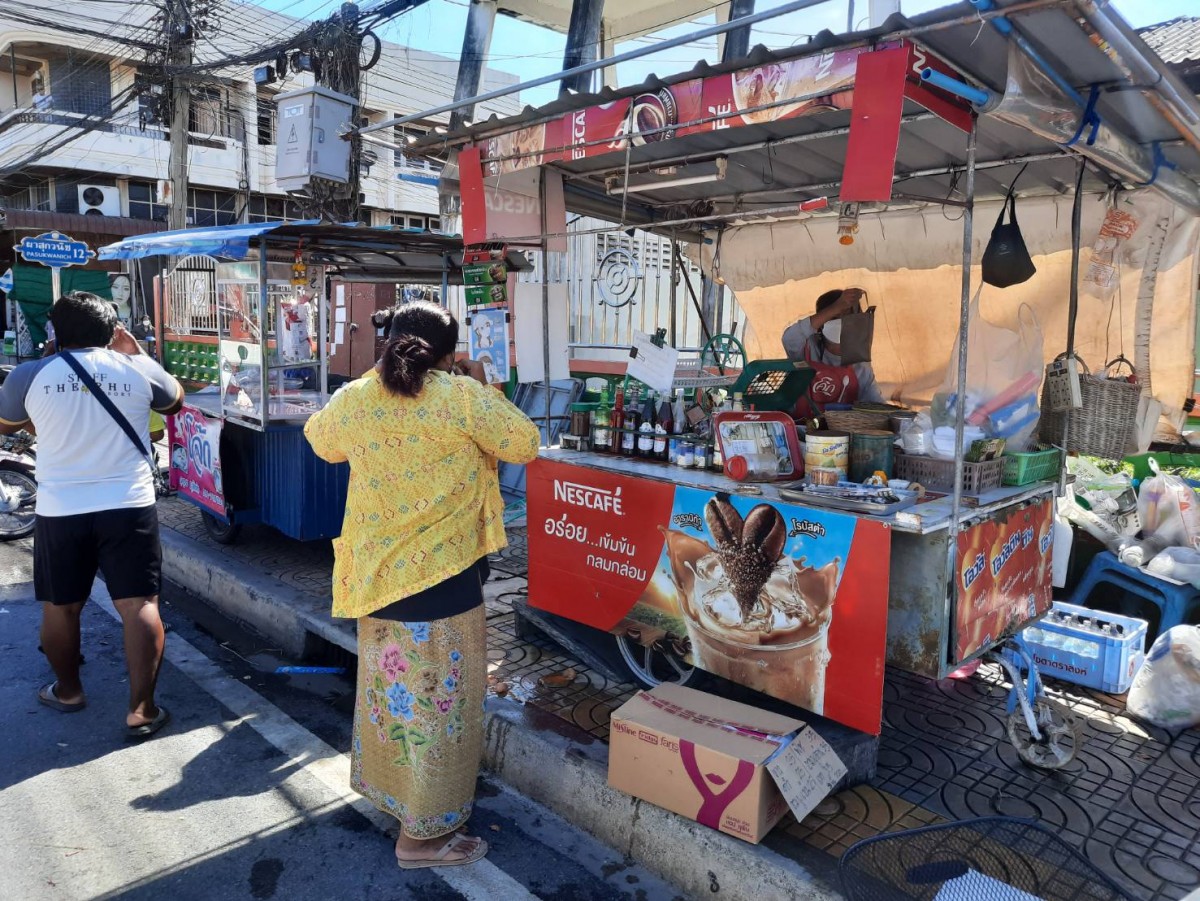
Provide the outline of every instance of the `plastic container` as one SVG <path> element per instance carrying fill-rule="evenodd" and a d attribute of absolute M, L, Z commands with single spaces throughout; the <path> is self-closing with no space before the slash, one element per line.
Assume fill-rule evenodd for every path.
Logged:
<path fill-rule="evenodd" d="M 1128 690 L 1138 669 L 1145 659 L 1146 621 L 1069 604 L 1056 602 L 1047 617 L 1023 630 L 1023 635 L 1042 674 L 1112 694 L 1119 694 Z M 1067 623 L 1053 622 L 1054 613 L 1072 617 L 1081 617 L 1102 625 L 1120 626 L 1124 634 L 1113 635 Z"/>
<path fill-rule="evenodd" d="M 1003 485 L 1020 486 L 1039 481 L 1053 480 L 1059 477 L 1061 466 L 1061 453 L 1056 447 L 1045 450 L 1023 453 L 1005 453 L 1002 458 L 1004 463 Z"/>
<path fill-rule="evenodd" d="M 893 474 L 894 450 L 895 435 L 892 431 L 874 430 L 860 432 L 852 434 L 849 472 L 848 477 L 851 482 L 861 483 L 878 471 L 882 471 L 890 479 Z"/>
<path fill-rule="evenodd" d="M 846 470 L 840 468 L 818 467 L 806 467 L 806 472 L 809 482 L 814 485 L 835 486 L 846 479 Z"/>
<path fill-rule="evenodd" d="M 804 447 L 804 460 L 807 468 L 832 468 L 846 470 L 849 464 L 851 433 L 838 431 L 821 431 L 815 430 L 806 433 Z"/>
<path fill-rule="evenodd" d="M 926 488 L 941 491 L 952 491 L 954 484 L 955 461 L 902 453 L 895 455 L 894 468 L 898 478 L 918 483 Z M 963 491 L 975 494 L 995 489 L 1001 486 L 1005 462 L 1001 459 L 977 463 L 964 463 Z"/>
<path fill-rule="evenodd" d="M 726 473 L 732 478 L 739 481 L 770 481 L 778 477 L 778 459 L 768 454 L 748 454 L 746 455 L 736 455 L 729 458 L 725 465 Z"/>

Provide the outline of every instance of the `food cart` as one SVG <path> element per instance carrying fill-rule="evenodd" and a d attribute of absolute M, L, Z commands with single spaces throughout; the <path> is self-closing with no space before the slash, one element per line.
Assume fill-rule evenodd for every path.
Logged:
<path fill-rule="evenodd" d="M 161 334 L 165 365 L 191 388 L 182 410 L 169 421 L 171 484 L 184 499 L 199 507 L 206 529 L 217 541 L 232 542 L 245 523 L 264 523 L 299 541 L 329 538 L 340 534 L 349 475 L 348 464 L 329 464 L 314 455 L 302 432 L 307 417 L 323 407 L 343 377 L 330 374 L 330 355 L 359 331 L 370 336 L 369 361 L 374 361 L 375 328 L 349 307 L 350 288 L 364 283 L 392 286 L 437 285 L 444 299 L 450 286 L 462 284 L 462 242 L 454 237 L 411 231 L 321 224 L 314 221 L 194 229 L 132 237 L 101 249 L 101 259 L 186 258 L 202 255 L 214 258 L 211 298 L 215 335 L 199 337 L 176 329 Z M 156 320 L 161 332 L 167 319 L 161 303 Z M 515 272 L 523 262 L 514 256 L 508 260 Z"/>
<path fill-rule="evenodd" d="M 1073 753 L 1069 723 L 1040 695 L 1036 666 L 1014 636 L 1049 609 L 1052 511 L 1060 470 L 1034 483 L 972 490 L 967 481 L 969 344 L 984 240 L 972 226 L 977 214 L 990 226 L 1021 169 L 1022 224 L 1040 275 L 988 299 L 1014 327 L 1028 304 L 1046 333 L 1045 355 L 1105 352 L 1110 341 L 1136 345 L 1139 374 L 1171 412 L 1190 393 L 1200 161 L 1200 112 L 1194 99 L 1122 24 L 1090 5 L 1076 16 L 1054 2 L 974 2 L 911 20 L 895 17 L 871 33 L 818 36 L 807 46 L 771 53 L 757 47 L 749 58 L 598 95 L 565 96 L 551 106 L 418 141 L 409 152 L 457 150 L 465 221 L 487 217 L 478 196 L 506 190 L 540 169 L 542 186 L 562 178 L 566 209 L 685 239 L 713 286 L 732 286 L 758 337 L 750 358 L 780 357 L 779 335 L 824 289 L 869 283 L 879 302 L 873 363 L 921 399 L 921 376 L 950 384 L 953 475 L 943 496 L 882 515 L 830 508 L 791 488 L 617 456 L 548 448 L 529 469 L 530 607 L 646 646 L 669 657 L 666 673 L 694 664 L 868 733 L 881 731 L 884 662 L 937 679 L 988 652 L 999 654 L 1013 682 L 1009 732 L 1026 761 L 1061 767 Z M 501 232 L 508 241 L 550 241 L 567 231 L 544 190 L 541 230 Z M 1107 209 L 1121 215 L 1138 208 L 1140 257 L 1119 246 L 1132 232 L 1102 231 Z M 1140 189 L 1114 201 L 1111 190 L 1122 185 Z"/>

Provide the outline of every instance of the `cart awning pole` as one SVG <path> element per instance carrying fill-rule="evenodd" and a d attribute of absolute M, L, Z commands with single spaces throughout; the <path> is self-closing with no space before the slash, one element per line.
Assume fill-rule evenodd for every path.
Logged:
<path fill-rule="evenodd" d="M 549 239 L 542 236 L 541 243 L 542 271 L 541 287 L 542 295 L 543 352 L 544 377 L 546 386 L 544 415 L 545 419 L 545 447 L 550 447 L 552 442 L 552 425 L 551 412 L 552 406 L 550 369 L 551 365 L 549 317 L 550 313 L 549 290 Z M 543 166 L 540 171 L 539 185 L 541 222 L 541 230 L 544 236 L 548 228 L 548 209 L 546 183 L 546 171 Z"/>
<path fill-rule="evenodd" d="M 674 229 L 672 229 L 670 240 L 671 251 L 670 260 L 670 283 L 669 306 L 670 313 L 669 338 L 671 347 L 678 348 L 677 322 L 678 300 L 678 289 L 679 275 L 677 253 L 677 241 Z"/>
<path fill-rule="evenodd" d="M 318 315 L 319 376 L 320 382 L 319 389 L 323 407 L 328 400 L 329 388 L 328 372 L 329 366 L 329 309 L 332 298 L 332 282 L 326 270 L 322 269 L 321 290 L 317 299 Z"/>
<path fill-rule="evenodd" d="M 963 239 L 959 337 L 958 344 L 955 415 L 955 470 L 947 549 L 947 573 L 951 601 L 957 597 L 958 581 L 956 570 L 957 546 L 963 490 L 964 464 L 964 439 L 968 357 L 968 342 L 970 319 L 973 249 L 973 207 L 975 196 L 975 171 L 978 118 L 973 115 L 971 128 L 967 140 L 967 160 L 965 194 L 966 203 L 963 208 Z"/>
<path fill-rule="evenodd" d="M 259 269 L 258 278 L 259 286 L 258 321 L 257 326 L 260 349 L 260 379 L 261 383 L 260 414 L 261 427 L 265 430 L 269 424 L 270 395 L 269 390 L 270 368 L 270 358 L 268 352 L 269 311 L 268 302 L 268 262 L 267 239 L 265 234 L 259 237 Z"/>
<path fill-rule="evenodd" d="M 1075 334 L 1078 311 L 1079 293 L 1079 278 L 1081 243 L 1082 189 L 1086 165 L 1085 159 L 1081 155 L 1077 160 L 1077 171 L 1071 223 L 1071 261 L 1066 351 L 1068 361 L 1074 359 L 1075 345 Z M 1059 496 L 1065 495 L 1067 475 L 1066 460 L 1066 452 L 1069 433 L 1069 415 L 1062 415 L 1062 432 L 1059 438 L 1063 454 L 1059 480 Z"/>

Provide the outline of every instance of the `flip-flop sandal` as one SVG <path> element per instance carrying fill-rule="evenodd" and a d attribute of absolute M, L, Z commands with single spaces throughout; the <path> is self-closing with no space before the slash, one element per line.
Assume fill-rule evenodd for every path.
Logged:
<path fill-rule="evenodd" d="M 170 712 L 163 706 L 159 705 L 157 715 L 153 721 L 136 726 L 126 726 L 126 735 L 128 741 L 140 741 L 151 737 L 160 731 L 170 720 Z"/>
<path fill-rule="evenodd" d="M 397 858 L 398 866 L 403 869 L 412 869 L 446 867 L 463 866 L 475 863 L 485 857 L 488 851 L 488 843 L 480 838 L 469 837 L 459 833 L 455 833 L 432 857 L 418 860 L 405 860 Z M 459 849 L 463 844 L 477 840 L 477 845 L 474 850 L 461 859 L 449 860 L 445 859 L 450 853 Z"/>
<path fill-rule="evenodd" d="M 41 704 L 63 713 L 75 713 L 84 709 L 87 705 L 86 699 L 82 701 L 71 704 L 60 701 L 54 692 L 58 682 L 51 682 L 39 689 L 38 694 L 38 699 Z"/>

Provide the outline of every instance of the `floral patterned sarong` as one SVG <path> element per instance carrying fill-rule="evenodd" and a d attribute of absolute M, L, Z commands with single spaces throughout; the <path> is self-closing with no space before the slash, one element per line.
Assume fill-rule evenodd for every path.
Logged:
<path fill-rule="evenodd" d="M 418 839 L 434 838 L 456 831 L 470 817 L 482 753 L 484 700 L 486 688 L 486 616 L 483 604 L 466 613 L 432 622 L 405 623 L 367 617 L 358 619 L 358 676 L 352 752 L 352 787 L 383 811 L 398 818 L 405 835 Z"/>

